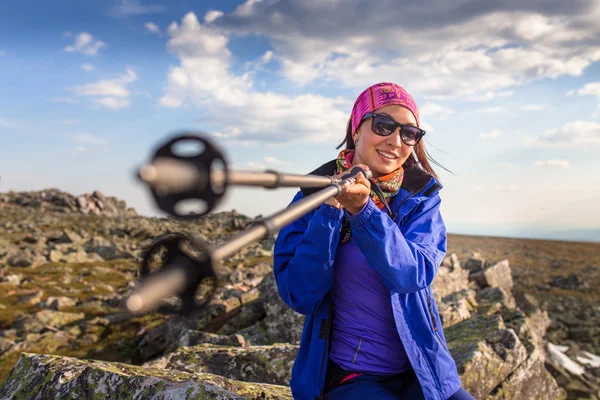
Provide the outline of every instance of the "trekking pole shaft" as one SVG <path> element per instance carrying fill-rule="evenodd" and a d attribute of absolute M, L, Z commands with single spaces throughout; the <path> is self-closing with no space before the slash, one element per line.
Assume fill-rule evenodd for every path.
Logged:
<path fill-rule="evenodd" d="M 286 174 L 273 171 L 266 171 L 262 172 L 231 170 L 227 173 L 227 183 L 230 185 L 253 186 L 259 186 L 268 188 L 287 187 L 324 187 L 332 184 L 334 181 L 333 177 L 312 175 Z M 213 171 L 211 174 L 211 180 L 221 184 L 225 183 L 225 174 L 221 171 Z"/>
<path fill-rule="evenodd" d="M 209 180 L 214 184 L 220 186 L 229 185 L 252 186 L 259 186 L 268 188 L 289 187 L 324 187 L 334 183 L 333 177 L 312 175 L 287 174 L 270 171 L 259 172 L 249 171 L 231 170 L 226 173 L 222 170 L 215 170 L 208 172 L 204 169 L 187 162 L 173 159 L 158 159 L 141 167 L 138 172 L 138 177 L 149 185 L 162 188 L 169 193 L 178 193 L 200 188 L 204 188 Z"/>
<path fill-rule="evenodd" d="M 261 239 L 271 234 L 318 207 L 327 200 L 336 196 L 341 192 L 343 186 L 354 182 L 357 174 L 362 172 L 355 172 L 357 173 L 345 179 L 340 180 L 326 188 L 312 194 L 290 205 L 285 209 L 276 213 L 264 220 L 258 225 L 243 232 L 234 237 L 229 241 L 212 251 L 212 256 L 214 260 L 222 260 L 234 254 L 245 246 Z M 370 170 L 367 174 L 370 178 Z"/>

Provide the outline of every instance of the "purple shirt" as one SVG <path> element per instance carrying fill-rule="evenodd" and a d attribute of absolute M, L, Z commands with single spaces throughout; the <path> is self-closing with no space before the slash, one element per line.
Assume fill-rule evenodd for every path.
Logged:
<path fill-rule="evenodd" d="M 345 370 L 383 375 L 396 374 L 405 371 L 411 367 L 403 345 L 397 331 L 391 304 L 391 295 L 376 270 L 371 267 L 352 237 L 349 242 L 338 247 L 334 265 L 334 280 L 332 293 L 333 309 L 331 349 L 328 357 Z"/>

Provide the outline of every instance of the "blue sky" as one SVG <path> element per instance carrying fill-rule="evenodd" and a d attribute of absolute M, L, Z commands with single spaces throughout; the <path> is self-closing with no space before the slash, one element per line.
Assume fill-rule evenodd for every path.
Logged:
<path fill-rule="evenodd" d="M 377 8 L 362 0 L 280 1 L 271 0 L 178 2 L 122 1 L 62 1 L 3 2 L 0 8 L 0 191 L 37 190 L 54 187 L 77 194 L 98 190 L 125 200 L 143 215 L 160 215 L 145 190 L 133 177 L 134 170 L 148 159 L 155 148 L 178 130 L 204 131 L 224 149 L 231 164 L 237 169 L 273 169 L 293 173 L 306 173 L 335 156 L 355 97 L 370 84 L 388 79 L 404 86 L 417 101 L 427 133 L 425 142 L 430 154 L 453 174 L 437 169 L 443 184 L 442 211 L 450 233 L 600 241 L 600 64 L 600 1 L 547 1 L 534 6 L 515 1 L 461 2 L 426 1 L 403 8 L 393 1 L 380 1 Z M 235 209 L 249 216 L 272 214 L 287 205 L 296 189 L 273 191 L 233 187 L 219 210 Z"/>

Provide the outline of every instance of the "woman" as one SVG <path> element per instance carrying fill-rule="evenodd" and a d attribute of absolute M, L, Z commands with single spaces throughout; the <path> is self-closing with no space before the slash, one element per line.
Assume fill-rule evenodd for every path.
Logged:
<path fill-rule="evenodd" d="M 292 371 L 291 387 L 294 398 L 306 400 L 324 399 L 450 399 L 454 400 L 473 399 L 462 387 L 454 362 L 448 350 L 430 285 L 446 252 L 446 230 L 439 211 L 441 186 L 428 162 L 421 138 L 425 133 L 419 126 L 418 108 L 410 95 L 400 85 L 384 82 L 369 87 L 356 99 L 348 126 L 344 149 L 335 160 L 320 166 L 313 174 L 340 176 L 354 165 L 372 171 L 372 183 L 362 175 L 341 193 L 280 231 L 274 248 L 274 272 L 281 298 L 294 310 L 306 316 L 299 352 Z M 303 188 L 291 202 L 297 201 L 312 192 Z"/>

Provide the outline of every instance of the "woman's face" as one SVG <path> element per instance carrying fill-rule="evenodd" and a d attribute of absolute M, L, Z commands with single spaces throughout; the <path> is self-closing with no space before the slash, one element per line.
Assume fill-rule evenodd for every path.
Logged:
<path fill-rule="evenodd" d="M 356 147 L 353 164 L 365 164 L 371 169 L 374 177 L 379 177 L 390 173 L 401 167 L 410 155 L 412 151 L 412 147 L 407 145 L 402 142 L 398 128 L 389 136 L 380 136 L 374 133 L 371 128 L 372 117 L 363 121 L 358 129 L 358 143 Z M 402 124 L 417 125 L 415 117 L 410 110 L 399 105 L 389 105 L 374 111 L 379 114 L 386 114 L 397 122 Z"/>

